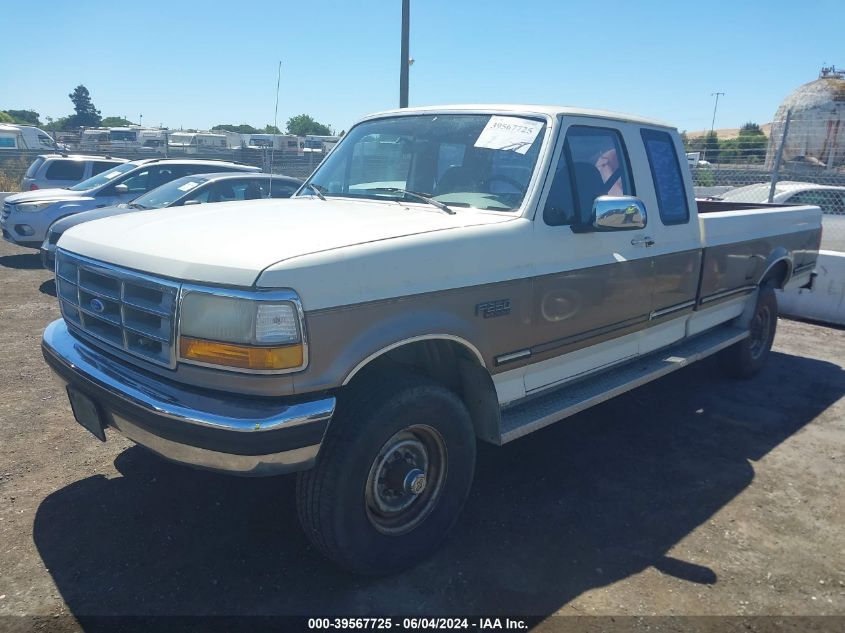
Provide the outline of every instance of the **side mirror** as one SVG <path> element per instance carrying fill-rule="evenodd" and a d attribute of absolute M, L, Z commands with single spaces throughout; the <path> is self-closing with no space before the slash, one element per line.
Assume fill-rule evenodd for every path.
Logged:
<path fill-rule="evenodd" d="M 125 184 L 119 184 L 115 186 L 115 192 L 120 195 L 125 194 L 129 192 L 129 187 Z"/>
<path fill-rule="evenodd" d="M 592 229 L 598 232 L 632 230 L 640 230 L 646 227 L 647 221 L 647 214 L 644 204 L 639 198 L 631 196 L 600 196 L 594 200 L 591 218 Z"/>

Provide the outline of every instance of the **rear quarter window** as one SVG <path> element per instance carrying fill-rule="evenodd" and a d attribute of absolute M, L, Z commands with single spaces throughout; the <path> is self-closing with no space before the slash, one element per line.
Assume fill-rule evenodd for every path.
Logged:
<path fill-rule="evenodd" d="M 76 160 L 55 160 L 48 167 L 45 176 L 47 180 L 67 180 L 80 181 L 83 179 L 85 162 Z"/>
<path fill-rule="evenodd" d="M 647 129 L 642 129 L 641 134 L 645 147 L 650 167 L 659 209 L 660 218 L 664 225 L 683 224 L 689 222 L 689 211 L 687 197 L 681 168 L 676 151 L 672 135 L 667 132 Z"/>
<path fill-rule="evenodd" d="M 38 170 L 45 161 L 44 157 L 37 157 L 29 167 L 26 172 L 25 177 L 30 178 L 34 177 Z"/>

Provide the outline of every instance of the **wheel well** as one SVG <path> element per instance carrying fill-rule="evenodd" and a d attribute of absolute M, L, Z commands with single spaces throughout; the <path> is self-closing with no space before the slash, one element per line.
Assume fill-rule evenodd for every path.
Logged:
<path fill-rule="evenodd" d="M 349 389 L 360 383 L 378 380 L 378 375 L 390 372 L 405 371 L 422 374 L 456 393 L 462 400 L 470 413 L 477 436 L 488 441 L 498 442 L 500 413 L 494 384 L 488 371 L 479 361 L 476 351 L 457 341 L 445 339 L 428 339 L 408 343 L 389 350 L 374 358 L 357 372 L 345 388 Z"/>
<path fill-rule="evenodd" d="M 760 283 L 761 286 L 768 285 L 777 289 L 782 289 L 788 279 L 790 272 L 790 266 L 788 261 L 784 259 L 781 259 L 771 266 L 765 274 Z"/>

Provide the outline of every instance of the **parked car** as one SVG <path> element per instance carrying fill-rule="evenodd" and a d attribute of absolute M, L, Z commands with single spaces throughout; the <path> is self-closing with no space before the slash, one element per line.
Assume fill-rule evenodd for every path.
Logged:
<path fill-rule="evenodd" d="M 822 220 L 823 230 L 821 249 L 841 252 L 845 252 L 845 186 L 823 185 L 805 182 L 783 181 L 777 183 L 773 200 L 775 204 L 808 204 L 820 207 L 824 215 Z M 726 201 L 764 203 L 768 201 L 770 183 L 745 186 L 733 189 L 720 195 L 719 199 Z"/>
<path fill-rule="evenodd" d="M 56 245 L 65 231 L 84 222 L 134 212 L 196 204 L 276 198 L 288 198 L 299 189 L 303 182 L 299 179 L 277 175 L 230 172 L 186 176 L 175 180 L 139 196 L 131 202 L 78 213 L 64 218 L 53 223 L 41 247 L 42 262 L 46 269 L 54 270 Z"/>
<path fill-rule="evenodd" d="M 17 245 L 39 249 L 43 242 L 50 226 L 59 219 L 80 212 L 130 201 L 144 193 L 182 176 L 199 173 L 228 171 L 259 172 L 260 168 L 226 161 L 191 159 L 144 159 L 120 164 L 66 189 L 44 189 L 11 195 L 5 198 L 0 216 L 0 227 L 5 240 Z"/>
<path fill-rule="evenodd" d="M 772 202 L 779 204 L 809 204 L 820 207 L 824 214 L 845 215 L 845 186 L 824 185 L 806 182 L 780 181 L 776 185 Z M 720 200 L 759 203 L 767 203 L 770 190 L 770 183 L 761 183 L 736 188 L 728 191 L 719 196 Z"/>
<path fill-rule="evenodd" d="M 41 344 L 47 364 L 65 381 L 76 420 L 102 441 L 109 429 L 173 461 L 253 477 L 297 471 L 298 518 L 316 549 L 359 574 L 388 573 L 414 564 L 432 552 L 454 524 L 472 485 L 477 439 L 501 445 L 715 353 L 728 374 L 747 378 L 763 368 L 777 327 L 776 288 L 806 285 L 816 262 L 822 212 L 812 205 L 773 207 L 695 200 L 678 130 L 648 119 L 573 108 L 529 106 L 453 106 L 397 110 L 367 117 L 350 130 L 293 198 L 149 211 L 79 225 L 62 235 L 57 253 L 56 282 L 62 317 L 47 327 Z"/>
<path fill-rule="evenodd" d="M 115 166 L 129 161 L 119 158 L 98 156 L 59 154 L 44 154 L 36 157 L 27 170 L 21 182 L 21 191 L 30 191 L 51 188 L 65 188 L 75 185 Z"/>

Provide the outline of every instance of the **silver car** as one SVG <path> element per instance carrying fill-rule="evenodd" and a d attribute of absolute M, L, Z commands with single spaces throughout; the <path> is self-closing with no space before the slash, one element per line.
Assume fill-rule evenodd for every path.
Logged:
<path fill-rule="evenodd" d="M 288 198 L 301 187 L 302 181 L 292 177 L 264 174 L 247 174 L 230 172 L 187 176 L 170 182 L 138 197 L 130 203 L 83 212 L 59 220 L 52 225 L 41 247 L 41 257 L 44 267 L 52 270 L 54 266 L 56 246 L 62 234 L 72 227 L 85 222 L 132 212 L 207 203 L 273 198 Z"/>
<path fill-rule="evenodd" d="M 187 175 L 211 172 L 260 172 L 260 168 L 233 162 L 204 159 L 147 159 L 123 163 L 67 189 L 46 189 L 15 194 L 5 198 L 0 216 L 0 226 L 4 240 L 17 245 L 39 249 L 44 240 L 51 225 L 61 218 L 84 211 L 129 202 L 140 195 L 173 180 Z"/>
<path fill-rule="evenodd" d="M 37 156 L 27 170 L 21 182 L 21 191 L 31 191 L 52 188 L 67 188 L 110 169 L 117 165 L 128 162 L 126 159 L 99 156 L 59 154 L 45 154 Z"/>

